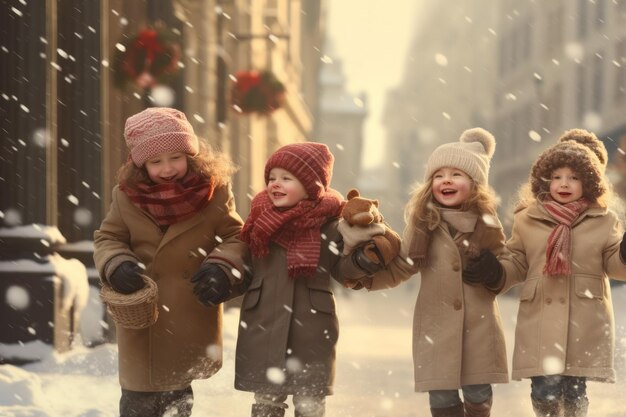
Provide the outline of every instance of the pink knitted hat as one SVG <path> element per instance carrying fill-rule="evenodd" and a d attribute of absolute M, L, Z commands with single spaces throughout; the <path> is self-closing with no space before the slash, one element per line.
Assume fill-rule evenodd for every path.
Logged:
<path fill-rule="evenodd" d="M 195 156 L 199 151 L 198 140 L 191 125 L 183 113 L 175 109 L 162 107 L 153 107 L 144 110 L 128 118 L 125 125 L 124 136 L 134 164 L 138 167 L 142 167 L 146 161 L 162 153 L 171 152 L 182 152 Z"/>
<path fill-rule="evenodd" d="M 295 176 L 303 185 L 310 199 L 317 200 L 327 190 L 331 180 L 334 157 L 327 146 L 323 144 L 314 142 L 303 142 L 286 145 L 280 148 L 271 155 L 266 164 L 265 169 L 265 183 L 269 183 L 269 176 L 271 169 L 277 167 L 285 169 Z"/>

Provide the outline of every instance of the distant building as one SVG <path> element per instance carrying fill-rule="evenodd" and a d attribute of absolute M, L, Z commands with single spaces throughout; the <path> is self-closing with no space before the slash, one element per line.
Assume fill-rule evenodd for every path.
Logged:
<path fill-rule="evenodd" d="M 462 130 L 476 126 L 488 127 L 488 119 L 493 110 L 491 87 L 496 66 L 491 57 L 497 45 L 497 36 L 493 33 L 495 0 L 479 0 L 472 2 L 445 2 L 429 1 L 424 4 L 415 20 L 416 29 L 405 64 L 403 79 L 396 88 L 388 93 L 383 114 L 383 124 L 386 130 L 386 166 L 390 191 L 389 203 L 393 208 L 386 214 L 393 224 L 403 224 L 403 208 L 415 183 L 423 181 L 424 165 L 433 149 L 441 144 L 458 140 Z"/>
<path fill-rule="evenodd" d="M 501 0 L 481 0 L 460 5 L 429 1 L 419 17 L 413 46 L 407 58 L 404 81 L 388 95 L 384 122 L 387 132 L 390 168 L 399 204 L 406 202 L 406 194 L 412 182 L 422 179 L 423 165 L 433 148 L 442 143 L 457 140 L 463 129 L 480 125 L 495 134 L 497 144 L 489 181 L 502 199 L 501 212 L 505 226 L 510 225 L 512 208 L 519 186 L 527 180 L 530 167 L 542 149 L 552 144 L 563 131 L 576 127 L 588 128 L 603 139 L 613 159 L 625 157 L 616 150 L 626 130 L 626 0 L 567 1 L 557 0 L 548 2 Z M 624 175 L 611 164 L 608 170 L 615 183 Z"/>
<path fill-rule="evenodd" d="M 547 2 L 500 2 L 496 30 L 499 34 L 499 45 L 496 57 L 498 69 L 494 84 L 495 111 L 492 117 L 494 133 L 499 140 L 500 152 L 492 174 L 492 183 L 502 196 L 504 209 L 515 201 L 515 185 L 526 181 L 532 163 L 542 149 L 552 144 L 567 129 L 578 127 L 586 128 L 603 139 L 613 159 L 620 156 L 615 151 L 621 138 L 626 132 L 626 1 L 587 0 L 569 1 L 559 0 Z M 512 209 L 508 208 L 505 220 L 509 223 Z"/>
<path fill-rule="evenodd" d="M 315 124 L 314 139 L 328 145 L 335 157 L 335 168 L 333 173 L 332 186 L 345 195 L 350 188 L 357 186 L 357 181 L 360 176 L 364 142 L 364 123 L 367 116 L 367 102 L 364 94 L 355 97 L 346 91 L 345 80 L 340 59 L 332 58 L 332 62 L 323 66 L 320 72 L 319 81 L 320 100 L 319 105 L 319 113 Z"/>

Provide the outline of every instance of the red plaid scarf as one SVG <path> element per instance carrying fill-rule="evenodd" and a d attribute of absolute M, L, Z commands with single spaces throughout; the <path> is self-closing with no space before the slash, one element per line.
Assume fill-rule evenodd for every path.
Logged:
<path fill-rule="evenodd" d="M 548 237 L 546 251 L 546 262 L 543 272 L 549 276 L 570 275 L 571 273 L 570 259 L 571 255 L 571 226 L 581 213 L 587 209 L 590 203 L 584 197 L 573 202 L 561 204 L 551 199 L 542 202 L 543 206 L 553 219 L 558 222 Z"/>
<path fill-rule="evenodd" d="M 250 213 L 241 231 L 241 239 L 246 242 L 252 254 L 256 257 L 263 257 L 269 255 L 269 241 L 271 240 L 287 250 L 287 257 L 288 277 L 293 278 L 300 276 L 310 276 L 315 273 L 319 263 L 320 253 L 321 226 L 331 218 L 340 216 L 344 203 L 340 194 L 329 188 L 319 200 L 302 200 L 296 206 L 286 209 L 276 208 L 269 198 L 267 191 L 263 191 L 257 194 L 252 201 Z"/>
<path fill-rule="evenodd" d="M 181 181 L 151 185 L 143 183 L 138 184 L 134 187 L 130 187 L 124 184 L 120 184 L 120 189 L 125 192 L 136 206 L 152 215 L 160 226 L 167 226 L 183 220 L 205 207 L 213 196 L 215 185 L 212 179 L 206 179 L 196 174 L 188 173 Z"/>

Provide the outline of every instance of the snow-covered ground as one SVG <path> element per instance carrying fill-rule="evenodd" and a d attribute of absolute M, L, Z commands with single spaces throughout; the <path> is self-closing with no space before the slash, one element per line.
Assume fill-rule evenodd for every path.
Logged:
<path fill-rule="evenodd" d="M 386 292 L 367 293 L 363 291 L 352 293 L 347 297 L 340 295 L 337 300 L 341 326 L 335 394 L 327 399 L 327 417 L 412 417 L 429 415 L 427 394 L 413 392 L 413 375 L 411 355 L 411 322 L 416 290 L 414 283 Z M 61 355 L 50 353 L 40 362 L 20 367 L 6 365 L 0 366 L 0 415 L 4 417 L 116 417 L 119 397 L 119 386 L 117 380 L 117 346 L 108 344 L 92 349 L 80 347 Z M 253 395 L 232 389 L 234 376 L 234 349 L 239 311 L 232 309 L 225 314 L 224 355 L 224 368 L 214 377 L 205 381 L 196 381 L 193 385 L 195 396 L 194 416 L 240 417 L 248 415 Z M 626 416 L 626 403 L 622 398 L 626 388 L 626 286 L 614 288 L 613 297 L 616 318 L 617 340 L 616 364 L 619 381 L 615 384 L 588 383 L 588 390 L 591 403 L 589 417 L 609 417 Z M 534 417 L 529 400 L 529 380 L 495 386 L 494 416 Z M 502 296 L 500 302 L 510 355 L 517 304 L 513 297 Z M 286 415 L 292 415 L 292 406 Z"/>

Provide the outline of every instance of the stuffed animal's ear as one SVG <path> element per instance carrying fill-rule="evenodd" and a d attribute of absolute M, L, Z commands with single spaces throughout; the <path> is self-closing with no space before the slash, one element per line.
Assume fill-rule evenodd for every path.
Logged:
<path fill-rule="evenodd" d="M 372 200 L 373 204 L 375 207 L 379 207 L 379 201 L 375 199 L 376 200 Z"/>
<path fill-rule="evenodd" d="M 359 197 L 360 195 L 358 189 L 353 188 L 348 191 L 347 198 L 349 200 L 355 197 Z"/>

